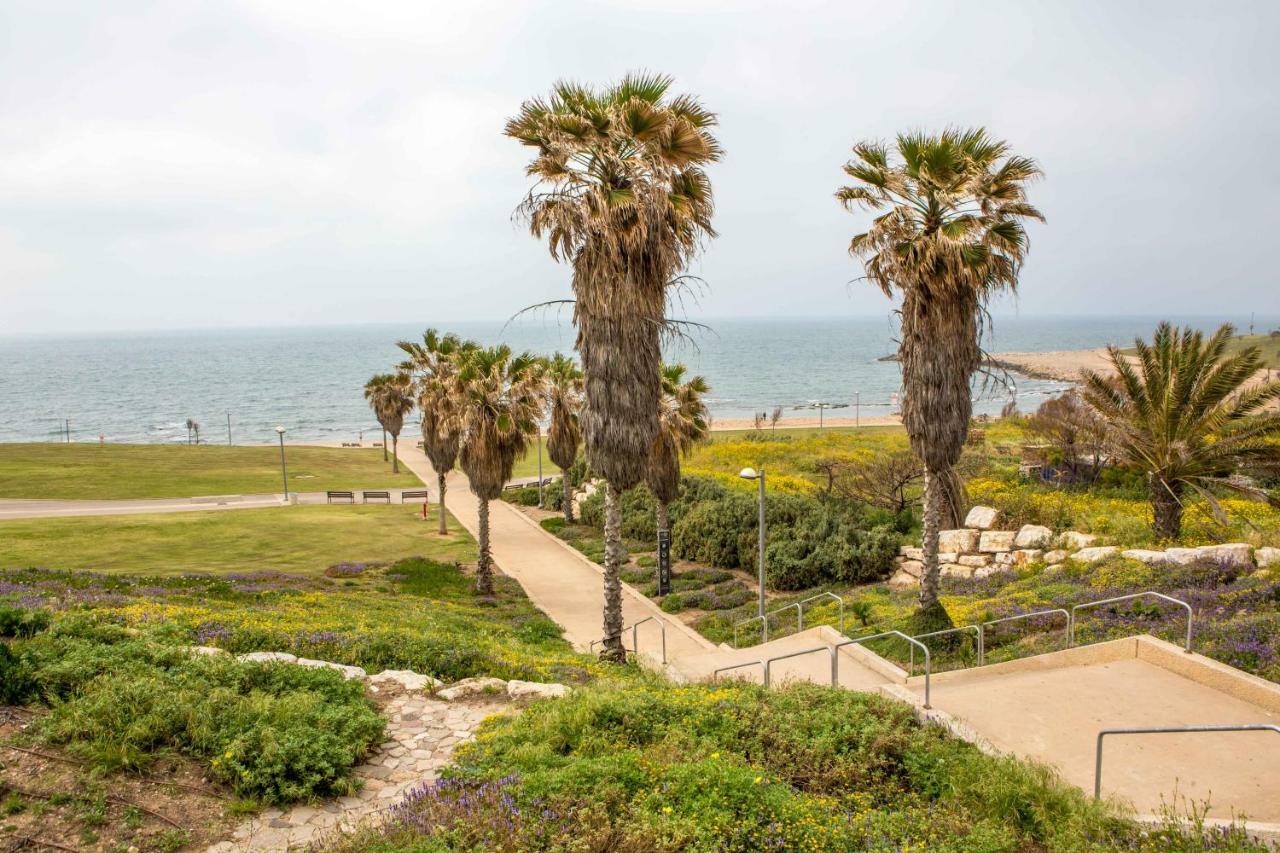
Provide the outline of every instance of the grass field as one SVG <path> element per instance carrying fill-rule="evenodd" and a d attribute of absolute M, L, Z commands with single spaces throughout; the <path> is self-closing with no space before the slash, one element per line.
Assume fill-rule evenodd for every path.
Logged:
<path fill-rule="evenodd" d="M 268 494 L 282 491 L 279 447 L 268 446 L 238 447 L 220 446 L 93 444 L 13 443 L 0 445 L 0 498 L 57 499 L 138 499 L 230 494 Z M 421 481 L 402 465 L 400 475 L 392 475 L 390 463 L 383 461 L 381 450 L 287 446 L 286 461 L 291 490 L 320 491 L 331 489 L 363 489 L 418 486 Z"/>
<path fill-rule="evenodd" d="M 538 446 L 535 440 L 529 447 L 524 457 L 517 461 L 513 470 L 512 478 L 535 477 L 538 473 Z M 542 451 L 542 472 L 544 477 L 559 474 L 561 469 L 552 462 L 547 454 L 544 436 Z"/>
<path fill-rule="evenodd" d="M 316 574 L 337 561 L 390 561 L 410 556 L 423 556 L 443 561 L 474 560 L 474 540 L 454 521 L 451 535 L 443 540 L 435 532 L 435 512 L 423 523 L 418 506 L 300 506 L 200 512 L 71 518 L 44 518 L 0 522 L 0 568 L 37 567 L 105 572 L 173 575 L 191 572 L 243 572 L 270 570 Z"/>

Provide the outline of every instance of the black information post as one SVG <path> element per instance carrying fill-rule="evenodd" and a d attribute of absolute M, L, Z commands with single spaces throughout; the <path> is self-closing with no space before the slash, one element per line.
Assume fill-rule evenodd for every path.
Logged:
<path fill-rule="evenodd" d="M 660 530 L 658 536 L 658 595 L 663 596 L 671 592 L 671 564 L 670 560 L 671 540 L 670 530 Z"/>

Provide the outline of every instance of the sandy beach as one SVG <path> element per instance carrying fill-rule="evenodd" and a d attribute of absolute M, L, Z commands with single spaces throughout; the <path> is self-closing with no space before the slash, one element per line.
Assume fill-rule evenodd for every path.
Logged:
<path fill-rule="evenodd" d="M 991 358 L 996 365 L 1031 378 L 1076 382 L 1080 382 L 1082 371 L 1089 370 L 1104 374 L 1113 373 L 1107 348 L 1071 351 L 1029 352 L 1010 352 L 993 354 Z"/>

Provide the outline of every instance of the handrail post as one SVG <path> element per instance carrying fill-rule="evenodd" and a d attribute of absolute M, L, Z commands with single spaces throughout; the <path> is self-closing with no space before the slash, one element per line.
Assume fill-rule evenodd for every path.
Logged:
<path fill-rule="evenodd" d="M 1230 724 L 1222 725 L 1108 729 L 1100 730 L 1096 739 L 1094 799 L 1101 799 L 1101 786 L 1103 755 L 1103 741 L 1105 736 L 1117 734 L 1164 734 L 1269 731 L 1280 734 L 1280 725 L 1272 724 Z"/>
<path fill-rule="evenodd" d="M 893 636 L 901 638 L 913 647 L 918 647 L 924 651 L 925 683 L 924 709 L 931 709 L 931 657 L 928 647 L 917 639 L 909 636 L 900 631 L 890 630 L 876 634 L 847 640 L 836 644 L 832 646 L 833 651 L 851 645 L 860 645 L 872 640 Z"/>

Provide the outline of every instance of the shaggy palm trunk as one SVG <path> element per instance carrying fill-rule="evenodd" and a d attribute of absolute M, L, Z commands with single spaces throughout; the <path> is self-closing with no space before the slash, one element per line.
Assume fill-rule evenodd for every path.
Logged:
<path fill-rule="evenodd" d="M 384 461 L 388 461 L 387 439 L 387 435 L 385 427 L 383 427 L 382 432 L 382 447 L 384 451 Z"/>
<path fill-rule="evenodd" d="M 478 535 L 478 544 L 479 552 L 476 581 L 477 593 L 481 595 L 494 595 L 494 589 L 490 549 L 489 510 L 489 500 L 479 497 L 478 502 L 479 530 Z"/>
<path fill-rule="evenodd" d="M 930 611 L 938 605 L 939 585 L 939 560 L 938 556 L 941 509 L 941 497 L 938 478 L 926 469 L 924 481 L 922 531 L 923 568 L 921 573 L 919 599 L 919 608 L 921 612 Z"/>
<path fill-rule="evenodd" d="M 604 597 L 603 648 L 600 659 L 625 662 L 626 652 L 622 640 L 623 623 L 620 572 L 626 556 L 621 540 L 620 498 L 617 491 L 611 484 L 605 483 L 605 517 L 604 522 L 605 556 L 603 588 Z"/>
<path fill-rule="evenodd" d="M 562 503 L 563 514 L 567 523 L 574 523 L 573 504 L 573 491 L 567 471 L 562 476 L 562 488 L 563 492 Z"/>
<path fill-rule="evenodd" d="M 399 474 L 398 457 L 398 435 L 393 434 L 392 439 L 392 454 L 393 474 Z"/>
<path fill-rule="evenodd" d="M 1181 486 L 1177 483 L 1169 483 L 1161 478 L 1153 476 L 1150 481 L 1150 496 L 1153 512 L 1153 529 L 1160 539 L 1175 540 L 1180 539 L 1183 508 L 1181 497 Z"/>
<path fill-rule="evenodd" d="M 438 533 L 441 535 L 447 535 L 447 527 L 445 501 L 446 489 L 446 474 L 442 472 L 438 472 L 439 510 L 439 516 Z"/>

